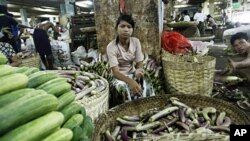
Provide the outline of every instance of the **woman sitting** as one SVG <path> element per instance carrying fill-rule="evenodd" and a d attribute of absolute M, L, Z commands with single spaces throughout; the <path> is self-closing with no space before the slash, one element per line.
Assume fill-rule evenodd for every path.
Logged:
<path fill-rule="evenodd" d="M 143 63 L 143 59 L 144 59 L 140 42 L 138 38 L 131 37 L 133 33 L 135 25 L 133 18 L 129 15 L 122 15 L 117 19 L 116 30 L 118 35 L 116 39 L 115 39 L 109 43 L 106 50 L 109 64 L 112 71 L 113 77 L 115 78 L 111 85 L 115 87 L 118 92 L 112 95 L 111 94 L 112 101 L 110 105 L 111 107 L 136 98 L 141 96 L 145 97 L 147 94 L 145 81 L 143 80 L 144 74 Z"/>

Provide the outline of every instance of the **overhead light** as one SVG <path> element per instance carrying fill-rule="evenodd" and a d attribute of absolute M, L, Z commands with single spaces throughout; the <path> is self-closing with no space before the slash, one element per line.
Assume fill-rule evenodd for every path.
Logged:
<path fill-rule="evenodd" d="M 93 4 L 93 2 L 89 0 L 84 0 L 86 1 L 79 1 L 75 3 L 76 5 L 80 7 L 84 7 L 87 8 L 92 6 Z"/>
<path fill-rule="evenodd" d="M 49 9 L 40 8 L 39 6 L 39 8 L 35 7 L 31 8 L 34 10 L 46 12 L 57 12 L 57 10 Z"/>

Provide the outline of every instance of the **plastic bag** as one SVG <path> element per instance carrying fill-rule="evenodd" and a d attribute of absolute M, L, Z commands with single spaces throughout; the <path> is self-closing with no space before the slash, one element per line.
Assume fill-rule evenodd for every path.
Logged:
<path fill-rule="evenodd" d="M 192 45 L 191 44 L 184 36 L 177 32 L 163 32 L 162 35 L 161 40 L 162 38 L 162 45 L 163 49 L 173 54 L 178 55 L 176 54 L 180 55 L 183 55 L 189 53 L 189 49 L 190 50 Z"/>
<path fill-rule="evenodd" d="M 190 41 L 191 45 L 192 43 L 192 48 L 195 54 L 198 55 L 202 56 L 207 54 L 209 50 L 209 46 L 213 46 L 214 44 L 214 42 L 213 41 L 209 42 L 195 41 Z"/>
<path fill-rule="evenodd" d="M 35 46 L 34 41 L 32 37 L 31 37 L 27 39 L 26 40 L 26 50 L 31 52 L 34 53 L 35 53 Z"/>
<path fill-rule="evenodd" d="M 75 50 L 75 51 L 71 53 L 73 62 L 74 63 L 77 65 L 80 65 L 81 58 L 82 59 L 87 57 L 86 49 L 82 46 L 80 46 L 76 49 L 78 50 Z"/>
<path fill-rule="evenodd" d="M 51 42 L 51 46 L 52 52 L 54 59 L 54 67 L 61 67 L 66 66 L 74 64 L 73 63 L 71 59 L 70 48 L 68 43 L 63 41 L 52 40 Z"/>

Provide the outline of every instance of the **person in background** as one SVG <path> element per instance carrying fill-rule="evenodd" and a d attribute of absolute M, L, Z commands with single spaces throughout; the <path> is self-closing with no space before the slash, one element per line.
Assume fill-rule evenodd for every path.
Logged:
<path fill-rule="evenodd" d="M 207 20 L 208 26 L 211 26 L 212 28 L 213 35 L 217 34 L 216 33 L 217 25 L 214 19 L 211 15 L 207 15 Z"/>
<path fill-rule="evenodd" d="M 111 85 L 115 87 L 116 87 L 117 90 L 120 89 L 124 90 L 127 94 L 123 95 L 123 96 L 127 95 L 131 95 L 131 97 L 139 97 L 143 95 L 142 92 L 142 88 L 141 79 L 142 81 L 144 76 L 143 61 L 144 57 L 139 39 L 135 37 L 131 37 L 133 33 L 135 25 L 135 23 L 131 15 L 121 15 L 118 19 L 116 25 L 116 30 L 118 35 L 116 39 L 115 39 L 109 43 L 106 49 L 106 51 L 108 62 L 112 71 L 113 77 L 115 78 Z M 119 97 L 118 94 L 111 95 L 111 97 L 113 97 L 113 105 L 111 102 L 111 106 L 115 106 L 114 102 L 115 104 L 120 104 L 125 101 L 118 103 L 119 99 L 116 99 Z M 135 79 L 139 80 L 141 81 L 135 81 L 137 80 Z M 132 99 L 127 98 L 130 100 Z"/>
<path fill-rule="evenodd" d="M 10 44 L 5 42 L 0 42 L 0 52 L 4 54 L 8 60 L 8 64 L 14 67 L 18 67 L 21 63 L 21 62 L 18 58 L 14 50 Z"/>
<path fill-rule="evenodd" d="M 180 21 L 184 21 L 184 15 L 185 17 L 184 12 L 181 12 L 181 13 L 179 17 L 178 22 Z"/>
<path fill-rule="evenodd" d="M 55 27 L 53 23 L 48 21 L 45 19 L 43 20 L 41 20 L 41 22 L 35 29 L 33 33 L 33 38 L 36 50 L 39 54 L 40 57 L 42 61 L 45 66 L 45 69 L 50 70 L 54 69 L 53 68 L 53 59 L 51 47 L 49 37 L 47 33 L 50 28 L 52 28 L 53 31 L 57 33 L 59 33 L 58 28 Z"/>
<path fill-rule="evenodd" d="M 238 53 L 244 56 L 245 58 L 244 60 L 240 61 L 234 61 L 231 59 L 229 59 L 229 63 L 230 67 L 234 70 L 245 68 L 250 68 L 250 46 L 249 39 L 247 34 L 242 32 L 237 32 L 239 33 L 234 34 L 231 38 L 230 42 L 234 50 Z"/>
<path fill-rule="evenodd" d="M 184 12 L 184 20 L 182 21 L 190 22 L 190 17 L 187 10 L 184 10 L 183 14 Z"/>
<path fill-rule="evenodd" d="M 18 28 L 30 28 L 30 27 L 20 24 L 14 19 L 12 14 L 8 13 L 7 8 L 5 5 L 0 5 L 0 31 L 2 36 L 0 38 L 0 42 L 7 43 L 10 43 L 9 44 L 2 44 L 3 45 L 7 45 L 9 48 L 9 45 L 10 44 L 17 54 L 20 50 L 19 48 L 18 50 L 17 42 L 16 37 L 17 39 L 18 32 Z"/>
<path fill-rule="evenodd" d="M 194 17 L 194 21 L 197 21 L 198 22 L 198 26 L 197 26 L 199 30 L 201 35 L 204 35 L 205 33 L 205 22 L 207 18 L 207 16 L 203 13 L 201 11 L 201 7 L 200 9 L 199 7 L 198 12 L 195 13 Z"/>

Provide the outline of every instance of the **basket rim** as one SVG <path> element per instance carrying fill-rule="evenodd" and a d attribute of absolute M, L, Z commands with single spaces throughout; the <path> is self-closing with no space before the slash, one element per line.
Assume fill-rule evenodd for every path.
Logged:
<path fill-rule="evenodd" d="M 200 102 L 200 105 L 204 104 L 204 108 L 207 104 L 207 108 L 208 106 L 212 106 L 214 107 L 220 111 L 224 111 L 229 112 L 234 119 L 238 122 L 241 121 L 241 123 L 235 123 L 238 124 L 249 124 L 250 122 L 250 117 L 243 111 L 236 106 L 226 101 L 219 99 L 198 95 L 189 95 L 171 94 L 167 94 L 165 95 L 161 95 L 157 96 L 147 97 L 139 99 L 119 105 L 110 109 L 105 113 L 101 114 L 95 122 L 96 127 L 95 130 L 92 140 L 97 140 L 101 137 L 100 136 L 104 129 L 105 130 L 109 128 L 114 128 L 110 126 L 115 123 L 114 122 L 113 120 L 119 115 L 123 115 L 122 111 L 130 110 L 129 109 L 129 107 L 133 107 L 131 109 L 133 109 L 138 112 L 137 108 L 134 107 L 140 105 L 140 107 L 144 107 L 144 106 L 148 107 L 143 103 L 145 103 L 149 102 L 150 104 L 157 103 L 159 102 L 156 100 L 164 101 L 170 98 L 171 97 L 176 97 L 180 99 L 181 100 L 186 100 L 190 102 L 189 99 L 193 102 Z M 193 105 L 189 105 L 192 107 L 195 107 L 194 103 Z M 217 104 L 212 104 L 214 103 L 219 103 Z M 197 106 L 199 105 L 198 103 Z"/>

